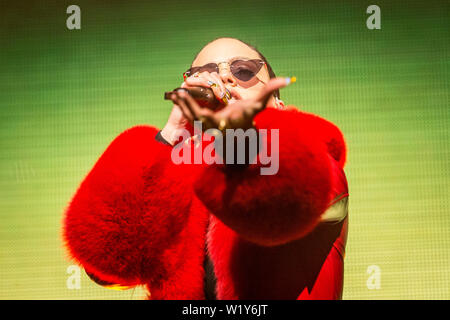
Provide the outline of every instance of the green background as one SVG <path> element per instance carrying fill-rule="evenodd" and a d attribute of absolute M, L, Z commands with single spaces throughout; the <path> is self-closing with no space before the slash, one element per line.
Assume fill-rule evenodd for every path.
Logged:
<path fill-rule="evenodd" d="M 83 272 L 80 290 L 66 287 L 68 261 L 61 243 L 61 220 L 64 209 L 80 182 L 107 146 L 121 131 L 138 124 L 149 124 L 161 127 L 167 119 L 171 104 L 162 99 L 163 92 L 180 85 L 183 73 L 203 45 L 220 36 L 236 37 L 257 46 L 267 58 L 278 75 L 297 77 L 298 82 L 280 92 L 284 101 L 331 120 L 343 130 L 349 149 L 346 171 L 350 189 L 350 222 L 345 267 L 344 299 L 450 299 L 450 206 L 449 67 L 450 61 L 449 6 L 447 1 L 375 1 L 381 8 L 381 30 L 368 30 L 366 9 L 373 1 L 212 1 L 192 2 L 74 1 L 3 1 L 0 9 L 0 298 L 77 299 L 137 299 L 143 296 L 142 289 L 121 292 L 105 289 L 89 281 Z M 66 7 L 74 3 L 81 7 L 82 30 L 69 31 L 66 27 Z M 367 268 L 375 264 L 381 269 L 381 288 L 369 290 Z"/>

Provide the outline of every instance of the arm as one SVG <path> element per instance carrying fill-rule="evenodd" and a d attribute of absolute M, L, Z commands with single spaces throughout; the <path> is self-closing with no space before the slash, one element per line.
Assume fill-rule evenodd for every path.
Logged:
<path fill-rule="evenodd" d="M 247 240 L 266 246 L 279 245 L 300 238 L 312 230 L 318 223 L 322 214 L 328 207 L 333 198 L 333 166 L 337 165 L 343 167 L 345 160 L 345 144 L 339 129 L 329 122 L 316 116 L 294 110 L 284 111 L 268 108 L 255 116 L 255 125 L 257 129 L 279 129 L 279 171 L 274 175 L 260 175 L 261 164 L 252 164 L 243 170 L 238 170 L 222 165 L 212 165 L 206 166 L 194 186 L 196 194 L 206 207 L 224 223 Z M 269 135 L 266 143 L 262 143 L 269 151 L 272 142 Z"/>
<path fill-rule="evenodd" d="M 106 282 L 124 285 L 133 285 L 147 283 L 164 274 L 168 267 L 166 261 L 163 257 L 165 249 L 176 244 L 177 236 L 186 224 L 192 197 L 192 193 L 188 187 L 190 182 L 185 172 L 181 172 L 183 166 L 174 166 L 170 160 L 171 147 L 155 140 L 157 129 L 146 126 L 138 126 L 125 131 L 114 140 L 100 158 L 81 184 L 65 213 L 63 224 L 63 237 L 70 256 L 85 268 L 89 274 Z M 183 175 L 183 179 L 178 178 Z"/>

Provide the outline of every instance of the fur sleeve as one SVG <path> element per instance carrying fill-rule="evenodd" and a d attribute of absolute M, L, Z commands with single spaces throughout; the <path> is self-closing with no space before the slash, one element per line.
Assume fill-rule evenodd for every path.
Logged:
<path fill-rule="evenodd" d="M 268 108 L 255 117 L 256 129 L 279 129 L 279 171 L 273 175 L 260 175 L 261 163 L 252 164 L 243 170 L 236 170 L 217 164 L 205 166 L 194 186 L 196 194 L 209 210 L 225 224 L 246 239 L 261 245 L 271 246 L 285 243 L 303 237 L 316 226 L 322 213 L 327 209 L 333 197 L 332 160 L 343 166 L 345 162 L 345 144 L 341 133 L 337 127 L 324 119 L 292 109 L 285 111 Z M 269 151 L 273 142 L 269 133 L 263 144 Z"/>
<path fill-rule="evenodd" d="M 148 283 L 158 276 L 162 277 L 165 270 L 163 255 L 164 250 L 173 245 L 186 222 L 193 192 L 183 183 L 189 179 L 180 179 L 182 166 L 174 166 L 170 160 L 170 147 L 155 141 L 156 129 L 148 126 L 138 126 L 125 131 L 114 140 L 100 158 L 81 184 L 66 211 L 63 222 L 63 237 L 70 256 L 91 274 L 103 281 L 124 285 L 132 285 Z"/>

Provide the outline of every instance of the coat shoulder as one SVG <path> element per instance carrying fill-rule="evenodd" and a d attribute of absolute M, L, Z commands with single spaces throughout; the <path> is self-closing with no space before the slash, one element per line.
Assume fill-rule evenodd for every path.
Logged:
<path fill-rule="evenodd" d="M 342 132 L 337 125 L 330 121 L 315 114 L 291 108 L 286 112 L 292 112 L 297 113 L 300 120 L 299 129 L 302 130 L 310 130 L 325 143 L 329 154 L 336 160 L 341 168 L 344 168 L 347 157 L 347 147 L 344 136 Z"/>

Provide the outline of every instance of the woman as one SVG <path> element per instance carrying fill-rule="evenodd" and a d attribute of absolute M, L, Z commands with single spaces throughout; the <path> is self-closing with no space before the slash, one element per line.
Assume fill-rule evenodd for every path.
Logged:
<path fill-rule="evenodd" d="M 70 254 L 97 283 L 124 286 L 146 285 L 151 299 L 341 299 L 343 283 L 343 260 L 347 231 L 347 185 L 343 169 L 346 157 L 346 150 L 342 134 L 336 126 L 317 116 L 286 107 L 279 98 L 279 89 L 289 84 L 285 78 L 276 78 L 268 62 L 256 49 L 235 38 L 219 38 L 206 45 L 195 58 L 182 87 L 200 86 L 211 87 L 218 99 L 228 99 L 228 105 L 216 112 L 198 106 L 188 93 L 181 91 L 171 96 L 174 105 L 168 121 L 161 131 L 149 126 L 139 126 L 126 130 L 113 141 L 81 184 L 66 212 L 64 223 L 64 239 Z M 237 166 L 225 164 L 177 165 L 171 160 L 172 149 L 184 129 L 192 130 L 192 123 L 200 119 L 204 130 L 209 128 L 228 129 L 278 129 L 278 155 L 279 167 L 275 175 L 260 175 L 260 162 Z M 265 147 L 276 142 L 270 133 L 265 139 Z M 192 140 L 181 144 L 195 147 Z M 251 59 L 252 66 L 245 69 Z"/>

